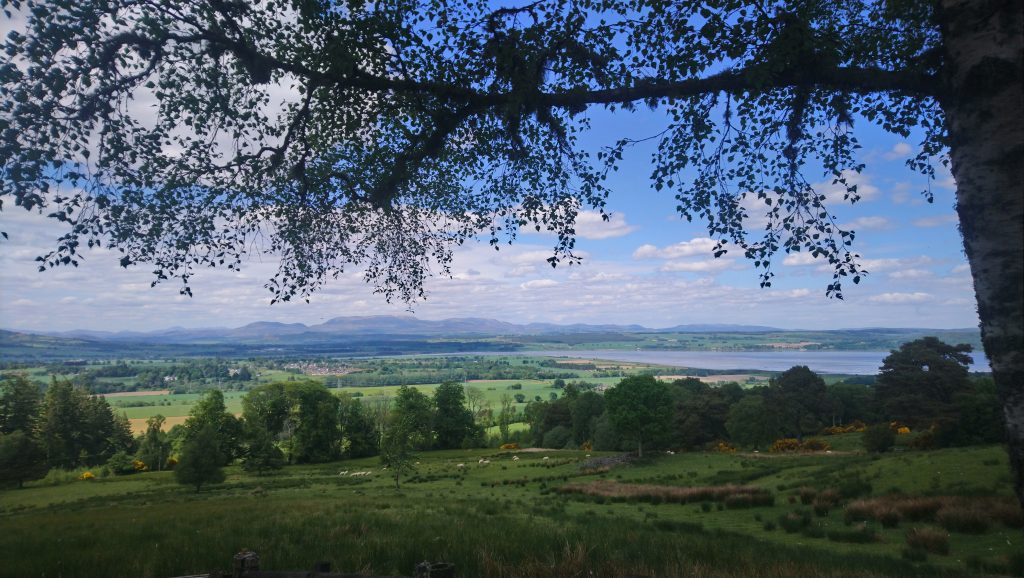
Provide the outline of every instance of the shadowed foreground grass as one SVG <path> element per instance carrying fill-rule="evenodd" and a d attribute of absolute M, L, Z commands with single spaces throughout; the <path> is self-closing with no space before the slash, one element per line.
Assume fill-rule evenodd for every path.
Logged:
<path fill-rule="evenodd" d="M 987 466 L 1000 455 L 998 447 L 872 459 L 866 456 L 799 457 L 757 461 L 743 456 L 691 454 L 668 456 L 598 474 L 584 474 L 579 468 L 581 452 L 521 453 L 519 459 L 485 450 L 423 453 L 417 476 L 398 491 L 373 459 L 292 468 L 260 479 L 230 467 L 227 483 L 198 493 L 174 485 L 168 472 L 0 491 L 0 576 L 146 577 L 161 578 L 229 568 L 231 555 L 244 547 L 259 552 L 264 569 L 309 569 L 315 561 L 328 560 L 337 571 L 412 575 L 414 565 L 422 560 L 454 562 L 460 577 L 533 578 L 656 576 L 666 577 L 901 576 L 963 576 L 975 572 L 963 562 L 969 556 L 1005 557 L 1016 549 L 1003 543 L 1019 538 L 1020 531 L 997 527 L 982 535 L 952 535 L 952 554 L 911 562 L 899 556 L 908 526 L 878 529 L 878 538 L 870 544 L 845 543 L 762 528 L 762 524 L 801 507 L 787 499 L 808 483 L 841 477 L 841 471 L 897 471 L 901 464 L 918 469 L 924 463 L 973 464 L 965 474 L 948 478 L 951 484 L 990 484 L 1003 462 Z M 598 502 L 553 491 L 569 482 L 585 483 L 599 480 L 684 486 L 745 482 L 776 494 L 776 505 L 723 510 L 703 503 Z M 841 511 L 814 523 L 843 527 Z M 375 472 L 368 477 L 339 476 L 339 470 Z M 482 455 L 493 460 L 486 468 L 476 463 Z"/>

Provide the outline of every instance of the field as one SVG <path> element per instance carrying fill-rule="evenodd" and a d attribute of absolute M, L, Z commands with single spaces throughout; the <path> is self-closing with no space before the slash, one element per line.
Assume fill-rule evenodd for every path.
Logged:
<path fill-rule="evenodd" d="M 902 451 L 877 458 L 853 452 L 782 457 L 752 454 L 666 454 L 605 470 L 580 469 L 588 459 L 582 452 L 470 450 L 420 453 L 417 473 L 396 491 L 393 480 L 374 458 L 312 466 L 294 466 L 261 478 L 230 467 L 227 483 L 197 492 L 176 485 L 168 472 L 78 481 L 73 474 L 55 476 L 0 495 L 0 576 L 123 576 L 160 578 L 230 567 L 231 555 L 244 547 L 259 552 L 264 569 L 309 569 L 315 561 L 329 560 L 337 571 L 411 575 L 416 561 L 452 561 L 461 577 L 668 576 L 954 576 L 1010 572 L 1009 556 L 1019 551 L 1019 514 L 1014 518 L 1005 452 L 1000 446 L 923 452 Z M 843 507 L 859 498 L 893 494 L 967 497 L 954 499 L 991 510 L 996 505 L 1009 514 L 969 533 L 955 529 L 948 534 L 948 554 L 915 552 L 910 561 L 903 554 L 911 528 L 932 528 L 931 533 L 945 535 L 934 520 L 899 521 L 891 528 L 874 521 L 847 523 Z M 746 485 L 772 503 L 744 507 L 724 497 L 682 502 L 657 497 L 713 488 L 732 493 L 736 485 Z M 809 494 L 823 496 L 841 491 L 850 495 L 821 512 L 803 503 Z M 605 485 L 617 490 L 617 498 L 597 495 Z M 370 471 L 369 477 L 351 477 L 355 471 Z M 836 447 L 854 446 L 836 438 Z M 800 527 L 787 532 L 787 520 Z"/>

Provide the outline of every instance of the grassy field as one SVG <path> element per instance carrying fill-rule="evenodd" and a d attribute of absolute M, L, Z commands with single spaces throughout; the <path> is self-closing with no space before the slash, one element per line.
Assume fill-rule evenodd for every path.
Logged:
<path fill-rule="evenodd" d="M 937 528 L 937 520 L 901 521 L 889 528 L 875 521 L 847 522 L 844 508 L 853 501 L 897 491 L 912 495 L 945 496 L 994 511 L 1012 503 L 1005 451 L 998 447 L 898 453 L 877 457 L 847 452 L 783 457 L 758 454 L 664 454 L 604 471 L 583 470 L 584 452 L 467 450 L 421 453 L 415 477 L 404 481 L 399 491 L 375 458 L 311 466 L 294 466 L 262 478 L 229 467 L 227 483 L 198 492 L 175 485 L 171 473 L 148 473 L 78 482 L 72 474 L 32 483 L 26 489 L 0 491 L 0 576 L 123 576 L 159 578 L 229 568 L 231 555 L 244 547 L 260 553 L 264 569 L 309 569 L 315 561 L 330 560 L 337 571 L 412 575 L 414 563 L 425 560 L 454 562 L 461 577 L 670 576 L 954 576 L 1009 573 L 1008 557 L 1020 551 L 1021 531 L 993 518 L 980 530 L 949 532 L 948 554 L 904 555 L 908 535 L 915 528 Z M 682 503 L 656 497 L 660 493 L 685 493 L 708 487 L 729 489 L 738 483 L 771 498 L 771 504 L 745 508 L 713 497 Z M 841 492 L 853 492 L 819 513 L 804 503 L 806 496 Z M 622 495 L 615 499 L 585 493 L 609 485 Z M 791 532 L 783 529 L 786 518 L 807 523 Z M 370 471 L 369 477 L 351 477 L 355 471 Z"/>

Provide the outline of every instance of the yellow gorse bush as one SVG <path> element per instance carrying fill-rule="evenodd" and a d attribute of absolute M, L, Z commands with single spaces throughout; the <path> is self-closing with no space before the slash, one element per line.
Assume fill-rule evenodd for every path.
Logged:
<path fill-rule="evenodd" d="M 95 478 L 95 475 L 90 471 L 85 471 L 80 475 L 78 479 L 84 481 L 91 480 Z"/>

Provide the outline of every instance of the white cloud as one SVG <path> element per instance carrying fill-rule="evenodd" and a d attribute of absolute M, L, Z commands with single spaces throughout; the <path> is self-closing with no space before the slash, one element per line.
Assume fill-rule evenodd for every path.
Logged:
<path fill-rule="evenodd" d="M 891 220 L 885 217 L 879 216 L 867 216 L 860 217 L 841 226 L 845 229 L 851 229 L 856 231 L 863 230 L 883 230 L 892 228 L 893 224 Z"/>
<path fill-rule="evenodd" d="M 884 154 L 883 157 L 887 160 L 907 159 L 913 152 L 913 147 L 905 142 L 901 142 L 894 145 L 891 150 Z"/>
<path fill-rule="evenodd" d="M 703 256 L 712 255 L 717 242 L 712 239 L 704 237 L 681 242 L 661 248 L 656 247 L 655 245 L 647 244 L 641 246 L 636 249 L 633 254 L 633 259 L 675 259 L 693 256 Z"/>
<path fill-rule="evenodd" d="M 873 296 L 868 298 L 868 302 L 888 304 L 902 304 L 919 303 L 929 301 L 934 297 L 931 294 L 923 292 L 904 293 L 898 292 L 890 292 Z"/>
<path fill-rule="evenodd" d="M 955 274 L 959 274 L 970 273 L 970 265 L 966 263 L 958 265 L 950 271 Z"/>
<path fill-rule="evenodd" d="M 735 261 L 731 259 L 719 258 L 711 258 L 711 259 L 692 261 L 670 261 L 661 266 L 659 270 L 665 272 L 718 272 L 730 268 L 734 266 Z"/>
<path fill-rule="evenodd" d="M 526 290 L 554 287 L 560 284 L 559 282 L 551 279 L 538 279 L 525 282 L 520 284 L 520 288 Z"/>
<path fill-rule="evenodd" d="M 618 212 L 609 214 L 609 220 L 605 221 L 598 211 L 582 211 L 577 216 L 575 223 L 575 231 L 577 236 L 584 239 L 599 240 L 620 237 L 630 234 L 638 228 L 627 223 L 623 213 Z"/>
<path fill-rule="evenodd" d="M 873 185 L 869 177 L 863 173 L 858 173 L 854 171 L 842 171 L 848 185 L 856 185 L 859 202 L 875 200 L 879 194 L 879 189 Z M 814 190 L 826 197 L 826 204 L 835 205 L 839 203 L 850 204 L 844 197 L 846 193 L 846 187 L 840 183 L 833 183 L 831 179 L 826 181 L 813 184 Z"/>
<path fill-rule="evenodd" d="M 897 280 L 912 280 L 932 277 L 933 273 L 929 270 L 912 268 L 892 272 L 888 274 L 889 278 Z"/>
<path fill-rule="evenodd" d="M 958 223 L 958 218 L 956 214 L 945 214 L 936 216 L 919 218 L 911 222 L 914 226 L 926 228 L 944 226 Z"/>
<path fill-rule="evenodd" d="M 821 264 L 827 262 L 827 260 L 816 258 L 811 252 L 799 252 L 787 254 L 783 261 L 783 265 L 790 266 L 804 266 Z"/>

